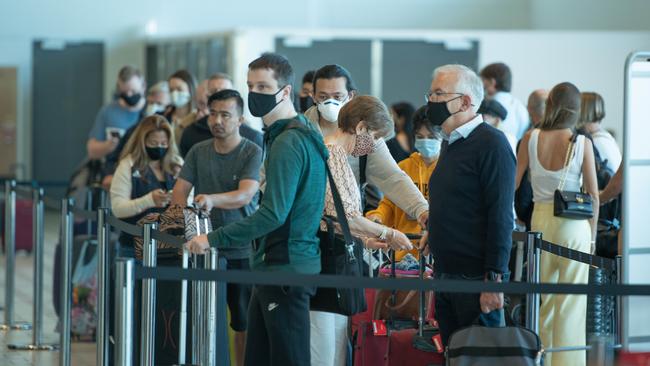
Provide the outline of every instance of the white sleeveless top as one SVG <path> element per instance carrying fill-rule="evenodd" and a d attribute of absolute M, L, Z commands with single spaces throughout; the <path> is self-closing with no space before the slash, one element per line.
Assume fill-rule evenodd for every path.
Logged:
<path fill-rule="evenodd" d="M 556 171 L 546 170 L 539 161 L 538 156 L 538 140 L 540 129 L 534 129 L 531 135 L 528 147 L 529 151 L 529 161 L 530 177 L 534 202 L 553 202 L 554 192 L 559 186 L 564 173 L 564 168 Z M 578 135 L 573 151 L 569 161 L 569 169 L 566 176 L 565 184 L 563 190 L 576 192 L 580 191 L 582 184 L 582 165 L 584 157 L 585 136 Z M 566 157 L 566 151 L 562 151 L 562 156 Z"/>

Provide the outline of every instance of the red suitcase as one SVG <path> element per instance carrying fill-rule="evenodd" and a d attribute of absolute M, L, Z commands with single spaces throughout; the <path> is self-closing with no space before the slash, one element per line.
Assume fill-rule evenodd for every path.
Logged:
<path fill-rule="evenodd" d="M 420 366 L 445 365 L 444 355 L 442 353 L 426 352 L 418 349 L 413 346 L 413 342 L 414 338 L 417 334 L 417 329 L 404 329 L 406 330 L 391 331 L 388 340 L 388 351 L 385 366 Z"/>
<path fill-rule="evenodd" d="M 388 358 L 388 342 L 389 340 L 387 336 L 375 336 L 373 330 L 373 323 L 360 323 L 354 344 L 354 366 L 374 366 L 385 365 Z"/>
<path fill-rule="evenodd" d="M 15 233 L 16 251 L 25 250 L 23 251 L 31 252 L 33 248 L 33 223 L 32 200 L 24 199 L 16 199 L 15 222 Z M 2 218 L 1 222 L 2 228 L 2 243 L 3 251 L 5 250 L 4 235 L 5 231 L 4 222 L 4 207 L 5 209 L 4 201 L 0 201 L 0 209 L 2 213 Z"/>

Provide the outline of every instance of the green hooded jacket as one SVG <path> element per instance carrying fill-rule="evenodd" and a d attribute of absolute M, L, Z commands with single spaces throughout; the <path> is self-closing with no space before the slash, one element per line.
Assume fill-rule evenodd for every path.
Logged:
<path fill-rule="evenodd" d="M 313 128 L 302 114 L 292 119 L 279 120 L 268 127 L 265 133 L 265 152 L 266 188 L 258 211 L 241 221 L 224 226 L 208 234 L 210 246 L 218 248 L 227 248 L 234 243 L 248 242 L 257 239 L 251 266 L 253 270 L 276 271 L 287 271 L 308 274 L 319 274 L 321 269 L 319 242 L 317 233 L 324 206 L 326 181 L 327 177 L 325 166 L 328 153 L 320 133 Z"/>

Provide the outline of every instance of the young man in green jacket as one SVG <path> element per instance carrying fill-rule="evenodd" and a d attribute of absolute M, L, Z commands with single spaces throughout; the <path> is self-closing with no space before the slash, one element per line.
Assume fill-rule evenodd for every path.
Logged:
<path fill-rule="evenodd" d="M 204 253 L 208 247 L 228 248 L 234 243 L 243 243 L 258 239 L 252 261 L 252 270 L 263 271 L 282 271 L 309 274 L 320 274 L 320 254 L 317 233 L 325 199 L 326 174 L 325 163 L 328 154 L 321 136 L 302 115 L 296 113 L 291 98 L 294 73 L 287 59 L 280 55 L 268 53 L 250 63 L 247 80 L 249 91 L 248 104 L 251 114 L 262 119 L 265 125 L 265 147 L 267 155 L 264 165 L 266 172 L 266 189 L 258 211 L 243 220 L 220 228 L 206 235 L 198 236 L 185 245 L 193 253 Z M 245 365 L 310 365 L 310 335 L 309 302 L 315 291 L 314 287 L 261 286 L 254 286 L 249 309 L 249 330 L 247 334 Z"/>

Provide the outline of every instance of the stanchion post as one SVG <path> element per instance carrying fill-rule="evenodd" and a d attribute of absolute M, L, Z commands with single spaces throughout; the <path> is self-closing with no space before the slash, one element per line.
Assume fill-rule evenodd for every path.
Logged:
<path fill-rule="evenodd" d="M 622 296 L 616 296 L 616 306 L 615 327 L 616 337 L 615 339 L 616 345 L 624 345 L 624 323 L 623 302 L 624 300 Z M 616 283 L 622 286 L 624 277 L 623 274 L 623 260 L 621 255 L 617 255 L 615 259 L 616 271 Z"/>
<path fill-rule="evenodd" d="M 540 279 L 540 267 L 539 269 L 541 252 L 540 246 L 542 238 L 541 233 L 530 232 L 527 236 L 527 279 L 529 283 L 539 283 Z M 539 312 L 540 294 L 526 294 L 526 327 L 539 335 Z"/>
<path fill-rule="evenodd" d="M 205 282 L 203 286 L 205 291 L 204 300 L 204 312 L 206 319 L 204 330 L 203 354 L 204 358 L 200 365 L 212 366 L 216 365 L 216 339 L 217 319 L 216 282 L 212 281 L 208 282 Z M 205 269 L 213 271 L 217 269 L 218 261 L 217 248 L 210 248 L 205 256 Z"/>
<path fill-rule="evenodd" d="M 202 334 L 201 309 L 202 300 L 201 285 L 201 281 L 192 281 L 192 359 L 192 364 L 199 364 L 200 360 L 200 356 L 202 348 L 201 343 Z M 197 269 L 201 269 L 199 262 L 202 256 L 196 254 L 192 254 L 192 268 Z"/>
<path fill-rule="evenodd" d="M 142 306 L 141 329 L 140 365 L 147 366 L 154 366 L 155 342 L 155 316 L 156 294 L 156 280 L 151 278 L 143 279 L 142 288 Z M 152 236 L 153 230 L 157 229 L 157 224 L 153 223 L 144 223 L 143 244 L 143 267 L 155 267 L 157 262 L 156 253 L 157 246 L 156 241 Z"/>
<path fill-rule="evenodd" d="M 110 227 L 107 222 L 109 212 L 107 208 L 98 208 L 97 239 L 98 262 L 97 269 L 97 288 L 98 294 L 97 319 L 97 355 L 96 364 L 100 366 L 108 366 L 109 362 L 108 356 L 109 354 L 109 325 L 111 320 L 109 316 L 109 299 L 111 299 L 110 293 L 112 290 L 109 285 L 110 273 L 110 245 L 109 241 Z"/>
<path fill-rule="evenodd" d="M 14 322 L 14 305 L 15 283 L 15 252 L 16 248 L 15 237 L 15 230 L 16 222 L 15 218 L 16 202 L 16 180 L 10 180 L 5 182 L 5 227 L 4 238 L 5 260 L 5 293 L 4 316 L 4 324 L 0 324 L 0 330 L 27 330 L 31 329 L 31 324 L 23 322 Z"/>
<path fill-rule="evenodd" d="M 41 345 L 42 337 L 43 311 L 43 296 L 42 292 L 43 278 L 43 261 L 44 239 L 44 207 L 43 200 L 44 192 L 42 188 L 33 190 L 33 216 L 34 226 L 33 230 L 34 256 L 34 273 L 33 296 L 34 296 L 32 342 L 33 346 L 38 347 Z"/>
<path fill-rule="evenodd" d="M 20 345 L 11 344 L 7 347 L 14 350 L 54 350 L 58 348 L 58 345 L 46 344 L 42 344 L 43 306 L 43 266 L 44 244 L 44 201 L 43 203 L 44 192 L 42 188 L 33 189 L 33 221 L 34 265 L 34 276 L 33 291 L 34 295 L 33 316 L 32 343 Z"/>
<path fill-rule="evenodd" d="M 74 215 L 72 211 L 74 204 L 73 198 L 62 199 L 62 225 L 61 229 L 62 237 L 62 252 L 61 279 L 62 283 L 61 288 L 61 321 L 60 344 L 61 348 L 59 358 L 61 366 L 69 366 L 71 361 L 71 296 L 72 292 L 71 275 L 73 244 L 73 231 Z"/>
<path fill-rule="evenodd" d="M 133 303 L 134 271 L 134 259 L 120 258 L 116 260 L 116 279 L 115 283 L 116 311 L 115 327 L 116 333 L 116 341 L 115 364 L 122 366 L 131 366 L 133 359 Z"/>
<path fill-rule="evenodd" d="M 188 291 L 188 280 L 182 280 L 181 285 L 181 307 L 179 321 L 179 343 L 178 364 L 182 365 L 186 364 L 186 356 L 187 334 L 187 313 Z M 183 249 L 182 262 L 182 269 L 188 269 L 189 257 L 189 252 L 187 249 Z"/>

